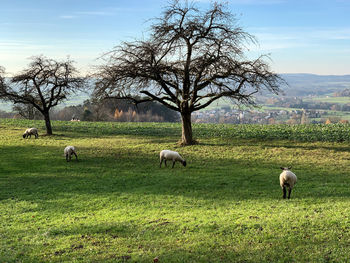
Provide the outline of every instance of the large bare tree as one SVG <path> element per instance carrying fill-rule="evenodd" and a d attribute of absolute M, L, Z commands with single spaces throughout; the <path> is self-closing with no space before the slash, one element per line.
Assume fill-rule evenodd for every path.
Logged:
<path fill-rule="evenodd" d="M 265 60 L 266 56 L 261 56 L 256 59 L 248 59 L 245 54 L 250 44 L 256 44 L 255 38 L 238 26 L 234 15 L 227 10 L 227 6 L 223 4 L 213 3 L 207 11 L 201 11 L 193 5 L 179 1 L 173 1 L 169 6 L 165 8 L 160 18 L 156 19 L 152 25 L 147 39 L 130 42 L 124 42 L 106 55 L 106 63 L 100 67 L 97 75 L 98 79 L 95 89 L 95 95 L 102 97 L 109 97 L 130 98 L 136 103 L 147 101 L 157 101 L 171 109 L 180 113 L 182 120 L 182 144 L 189 145 L 195 142 L 192 135 L 191 113 L 203 109 L 220 98 L 227 97 L 232 99 L 239 103 L 254 104 L 253 95 L 263 88 L 275 93 L 279 92 L 279 85 L 282 80 L 278 75 L 271 71 L 268 64 Z M 135 94 L 141 95 L 142 99 L 134 99 Z"/>
<path fill-rule="evenodd" d="M 46 129 L 48 135 L 52 135 L 52 130 L 50 118 L 50 110 L 66 99 L 71 94 L 83 88 L 84 82 L 84 78 L 78 77 L 78 72 L 73 65 L 73 61 L 69 59 L 65 61 L 58 61 L 41 56 L 32 57 L 32 62 L 21 73 L 17 74 L 9 79 L 8 83 L 0 78 L 0 99 L 13 102 L 13 103 L 18 104 L 32 105 L 34 107 L 42 114 L 45 121 Z"/>

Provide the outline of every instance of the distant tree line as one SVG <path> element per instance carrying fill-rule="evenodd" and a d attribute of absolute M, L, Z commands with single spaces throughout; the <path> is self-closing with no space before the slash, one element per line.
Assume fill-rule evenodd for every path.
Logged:
<path fill-rule="evenodd" d="M 350 88 L 346 89 L 345 89 L 341 91 L 337 92 L 334 93 L 334 96 L 337 97 L 350 97 Z"/>
<path fill-rule="evenodd" d="M 270 98 L 266 101 L 266 105 L 267 104 L 279 107 L 292 108 L 302 109 L 317 110 L 323 110 L 344 111 L 350 111 L 350 103 L 345 104 L 333 103 L 326 102 L 312 101 L 303 101 L 302 99 L 298 98 L 285 98 L 281 99 L 277 98 Z"/>
<path fill-rule="evenodd" d="M 302 102 L 304 103 L 300 103 L 290 104 L 290 108 L 310 109 L 328 110 L 341 111 L 350 111 L 350 103 L 348 104 L 343 104 L 343 105 L 336 103 L 318 102 Z"/>
<path fill-rule="evenodd" d="M 118 121 L 123 122 L 127 121 L 132 122 L 176 122 L 180 120 L 177 112 L 173 111 L 162 105 L 156 102 L 149 102 L 136 106 L 129 101 L 113 99 L 111 99 L 100 101 L 93 99 L 88 99 L 79 105 L 69 106 L 59 109 L 53 109 L 49 112 L 52 120 L 59 120 L 68 121 L 74 119 L 74 120 L 89 121 Z M 13 106 L 13 112 L 11 113 L 0 111 L 0 117 L 5 118 L 14 118 L 35 119 L 39 120 L 44 118 L 34 106 L 23 104 Z"/>
<path fill-rule="evenodd" d="M 112 99 L 101 100 L 89 99 L 82 104 L 75 106 L 69 106 L 52 113 L 52 118 L 59 120 L 71 120 L 72 118 L 84 121 L 120 121 L 122 122 L 127 121 L 134 122 L 132 121 L 143 122 L 175 122 L 179 120 L 178 113 L 169 109 L 166 107 L 156 102 L 149 102 L 136 106 L 131 102 L 126 100 Z"/>
<path fill-rule="evenodd" d="M 2 110 L 0 110 L 0 118 L 13 118 L 15 114 L 16 113 L 11 112 L 7 112 Z"/>

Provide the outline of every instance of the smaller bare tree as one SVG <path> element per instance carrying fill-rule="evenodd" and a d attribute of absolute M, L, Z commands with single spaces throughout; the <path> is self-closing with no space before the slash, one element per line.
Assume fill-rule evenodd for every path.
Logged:
<path fill-rule="evenodd" d="M 84 85 L 84 78 L 78 76 L 78 72 L 73 65 L 73 61 L 69 59 L 65 61 L 58 61 L 41 56 L 31 57 L 32 61 L 28 67 L 18 74 L 8 79 L 10 83 L 6 83 L 4 79 L 1 75 L 4 75 L 4 69 L 0 69 L 0 99 L 18 104 L 31 105 L 37 109 L 44 117 L 47 133 L 48 135 L 52 135 L 52 130 L 50 118 L 50 110 L 66 99 L 70 95 L 75 92 L 82 89 Z"/>
<path fill-rule="evenodd" d="M 41 119 L 41 114 L 33 105 L 29 104 L 17 104 L 13 106 L 12 111 L 16 112 L 17 113 L 22 117 L 26 119 L 33 120 L 37 119 Z"/>

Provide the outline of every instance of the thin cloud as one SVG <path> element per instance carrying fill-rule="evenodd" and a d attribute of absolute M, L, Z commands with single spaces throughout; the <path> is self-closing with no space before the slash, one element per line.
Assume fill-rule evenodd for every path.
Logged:
<path fill-rule="evenodd" d="M 350 28 L 335 28 L 325 28 L 327 29 L 314 30 L 316 31 L 312 32 L 311 37 L 315 38 L 331 40 L 350 40 Z"/>
<path fill-rule="evenodd" d="M 61 15 L 60 18 L 63 19 L 72 19 L 77 18 L 77 16 L 69 15 Z"/>
<path fill-rule="evenodd" d="M 14 50 L 24 50 L 22 49 L 31 50 L 37 50 L 50 48 L 53 47 L 49 45 L 45 45 L 34 43 L 36 42 L 22 41 L 14 41 L 4 40 L 0 40 L 0 49 L 5 50 L 9 49 Z"/>
<path fill-rule="evenodd" d="M 73 14 L 65 15 L 61 15 L 60 18 L 63 19 L 75 19 L 84 16 L 110 16 L 114 14 L 112 12 L 100 11 L 78 11 L 76 12 L 71 13 Z"/>
<path fill-rule="evenodd" d="M 259 43 L 261 48 L 269 50 L 276 49 L 284 49 L 300 47 L 309 47 L 329 45 L 331 43 L 336 46 L 338 41 L 343 41 L 350 40 L 350 28 L 282 28 L 278 27 L 274 28 L 255 28 L 251 31 L 253 35 L 257 37 Z"/>
<path fill-rule="evenodd" d="M 95 16 L 108 16 L 113 14 L 109 12 L 99 11 L 78 11 L 80 12 L 75 12 L 75 14 L 80 15 Z"/>

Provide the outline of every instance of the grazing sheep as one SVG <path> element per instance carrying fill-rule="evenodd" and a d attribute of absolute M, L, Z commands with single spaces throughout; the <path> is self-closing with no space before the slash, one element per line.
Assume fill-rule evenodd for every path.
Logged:
<path fill-rule="evenodd" d="M 64 150 L 64 154 L 66 158 L 67 163 L 68 162 L 71 160 L 71 156 L 74 154 L 76 158 L 77 162 L 78 160 L 78 159 L 75 148 L 74 146 L 67 146 Z"/>
<path fill-rule="evenodd" d="M 26 129 L 23 135 L 23 138 L 27 138 L 28 136 L 30 139 L 32 134 L 33 136 L 34 134 L 35 138 L 38 138 L 38 129 L 36 128 L 30 128 Z"/>
<path fill-rule="evenodd" d="M 293 188 L 297 181 L 297 179 L 296 175 L 292 172 L 290 171 L 291 167 L 286 168 L 284 167 L 280 167 L 283 171 L 280 175 L 280 185 L 283 191 L 283 197 L 285 200 L 286 196 L 286 188 L 287 186 L 289 190 L 288 193 L 288 199 L 290 199 L 291 192 Z"/>
<path fill-rule="evenodd" d="M 168 150 L 162 150 L 160 153 L 160 168 L 164 159 L 165 161 L 165 166 L 167 166 L 167 160 L 172 160 L 173 162 L 172 169 L 174 166 L 176 161 L 181 162 L 183 166 L 186 166 L 186 162 L 185 159 L 182 158 L 179 153 L 174 151 Z"/>

